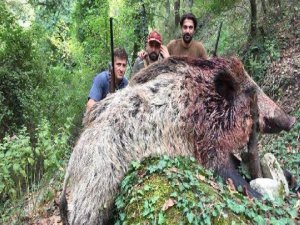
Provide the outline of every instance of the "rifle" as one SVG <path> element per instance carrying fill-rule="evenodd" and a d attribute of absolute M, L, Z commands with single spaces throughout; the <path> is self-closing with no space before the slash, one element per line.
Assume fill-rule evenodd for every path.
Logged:
<path fill-rule="evenodd" d="M 113 93 L 115 92 L 116 86 L 115 78 L 114 65 L 114 51 L 113 34 L 113 19 L 114 18 L 110 17 L 110 33 L 111 49 L 111 63 L 110 72 L 111 76 L 110 83 L 110 92 Z"/>
<path fill-rule="evenodd" d="M 223 21 L 221 21 L 219 28 L 216 42 L 214 52 L 213 51 L 213 56 L 216 57 L 217 56 L 217 52 L 219 40 L 221 32 L 221 28 L 222 28 Z"/>

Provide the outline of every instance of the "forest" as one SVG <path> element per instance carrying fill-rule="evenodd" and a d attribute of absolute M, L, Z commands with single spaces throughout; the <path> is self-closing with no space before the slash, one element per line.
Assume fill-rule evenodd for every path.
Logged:
<path fill-rule="evenodd" d="M 217 55 L 222 57 L 237 56 L 243 63 L 249 74 L 264 91 L 269 96 L 288 113 L 296 117 L 297 121 L 290 131 L 266 136 L 259 136 L 259 146 L 261 154 L 267 152 L 273 153 L 279 162 L 293 174 L 296 180 L 300 183 L 300 22 L 300 2 L 296 0 L 169 0 L 162 1 L 137 0 L 60 0 L 0 0 L 0 190 L 0 224 L 60 224 L 57 207 L 57 199 L 61 189 L 66 166 L 74 146 L 82 130 L 82 120 L 85 113 L 87 98 L 94 76 L 98 73 L 108 68 L 111 59 L 110 38 L 110 18 L 113 18 L 114 45 L 125 48 L 129 56 L 125 77 L 131 79 L 132 68 L 139 51 L 144 48 L 148 32 L 154 29 L 161 33 L 164 45 L 181 36 L 179 21 L 182 14 L 192 12 L 198 18 L 198 26 L 194 39 L 202 42 L 209 56 L 212 57 L 215 50 L 219 28 L 222 23 L 217 51 Z M 298 223 L 300 219 L 300 197 L 293 193 L 289 205 L 295 209 L 298 203 Z"/>

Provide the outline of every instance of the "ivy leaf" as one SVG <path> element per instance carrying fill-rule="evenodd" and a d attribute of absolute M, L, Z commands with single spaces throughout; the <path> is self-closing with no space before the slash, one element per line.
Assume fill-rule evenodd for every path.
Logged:
<path fill-rule="evenodd" d="M 141 165 L 139 161 L 134 161 L 133 160 L 132 165 L 134 169 L 139 169 Z"/>
<path fill-rule="evenodd" d="M 165 220 L 164 216 L 162 212 L 159 213 L 158 224 L 162 224 L 166 221 Z"/>
<path fill-rule="evenodd" d="M 187 218 L 189 223 L 192 223 L 194 219 L 195 215 L 194 217 L 194 214 L 191 212 L 187 214 Z"/>

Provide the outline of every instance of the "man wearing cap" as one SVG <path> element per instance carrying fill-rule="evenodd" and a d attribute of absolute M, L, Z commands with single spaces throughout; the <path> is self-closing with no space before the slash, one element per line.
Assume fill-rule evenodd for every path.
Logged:
<path fill-rule="evenodd" d="M 146 48 L 145 51 L 141 51 L 141 52 L 137 54 L 139 55 L 134 64 L 133 69 L 133 74 L 137 73 L 137 72 L 143 68 L 145 68 L 151 64 L 158 61 L 162 60 L 164 58 L 168 58 L 169 54 L 168 50 L 166 46 L 162 45 L 162 38 L 160 34 L 156 31 L 155 30 L 151 32 L 150 32 L 147 38 Z"/>
<path fill-rule="evenodd" d="M 170 55 L 185 56 L 187 56 L 197 58 L 207 59 L 208 57 L 204 47 L 203 46 L 201 42 L 193 40 L 193 35 L 195 34 L 197 26 L 197 20 L 195 16 L 191 13 L 186 13 L 181 17 L 180 22 L 182 38 L 173 40 L 168 43 L 167 47 Z"/>

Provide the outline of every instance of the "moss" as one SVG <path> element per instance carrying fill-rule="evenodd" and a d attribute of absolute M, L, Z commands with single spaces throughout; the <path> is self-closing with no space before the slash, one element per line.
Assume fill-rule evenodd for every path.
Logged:
<path fill-rule="evenodd" d="M 264 218 L 281 218 L 285 216 L 290 220 L 288 210 L 282 209 L 282 206 L 278 205 L 274 207 L 255 200 L 251 201 L 238 193 L 229 191 L 226 185 L 218 181 L 213 177 L 211 172 L 205 170 L 197 164 L 194 159 L 179 157 L 173 159 L 166 157 L 150 159 L 137 165 L 136 168 L 130 171 L 122 184 L 121 193 L 116 202 L 118 213 L 116 216 L 116 224 L 217 224 L 264 224 Z M 278 210 L 274 210 L 277 206 Z"/>
<path fill-rule="evenodd" d="M 125 212 L 128 217 L 128 224 L 135 224 L 139 223 L 144 222 L 143 218 L 138 217 L 135 215 L 145 215 L 147 220 L 147 215 L 153 213 L 157 213 L 160 209 L 157 207 L 162 207 L 164 203 L 166 198 L 171 194 L 172 190 L 168 183 L 167 179 L 158 175 L 154 175 L 147 178 L 142 185 L 136 186 L 133 188 L 132 195 L 129 195 L 128 198 L 130 204 L 125 208 Z M 156 208 L 152 207 L 155 203 Z"/>
<path fill-rule="evenodd" d="M 282 199 L 284 199 L 287 193 L 286 194 L 285 187 L 282 181 L 280 181 L 280 185 L 278 193 L 279 193 L 279 197 Z"/>
<path fill-rule="evenodd" d="M 212 220 L 212 224 L 217 225 L 223 225 L 240 224 L 252 224 L 251 222 L 247 220 L 244 216 L 238 216 L 232 213 L 222 213 L 222 214 L 218 216 L 213 218 Z"/>

